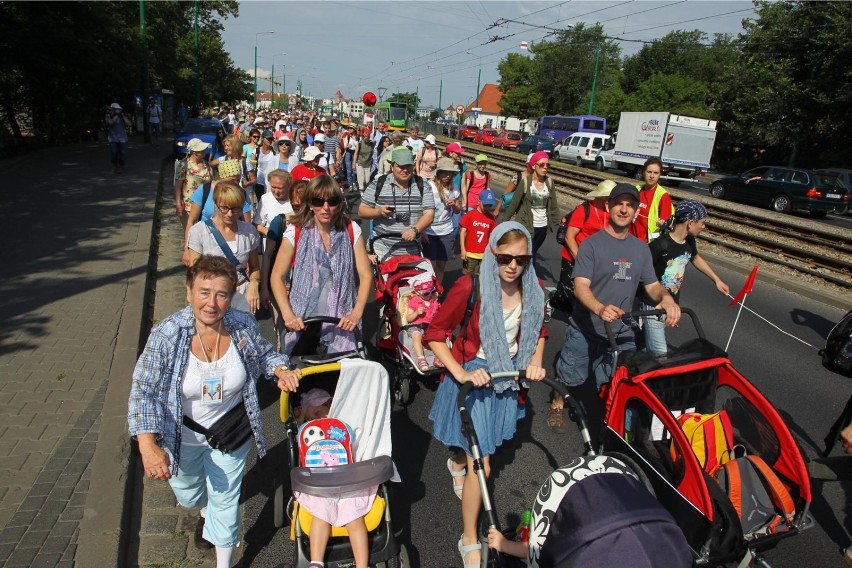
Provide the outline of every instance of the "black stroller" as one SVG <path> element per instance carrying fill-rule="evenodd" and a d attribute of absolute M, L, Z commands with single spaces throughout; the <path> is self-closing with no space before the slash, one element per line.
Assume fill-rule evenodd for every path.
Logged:
<path fill-rule="evenodd" d="M 693 566 L 692 555 L 683 534 L 672 517 L 657 501 L 647 478 L 634 462 L 622 454 L 595 455 L 590 439 L 586 417 L 562 384 L 546 378 L 543 383 L 560 393 L 572 419 L 577 423 L 584 443 L 584 455 L 555 470 L 541 487 L 532 511 L 528 552 L 525 564 L 489 549 L 485 538 L 481 538 L 481 566 L 526 565 L 533 567 L 566 567 L 601 568 L 622 565 L 641 568 L 664 566 L 676 568 Z M 498 520 L 492 506 L 478 441 L 466 403 L 472 384 L 466 383 L 462 387 L 457 401 L 464 433 L 468 441 L 482 494 L 485 528 L 499 528 Z M 492 376 L 523 376 L 523 372 L 493 373 Z"/>

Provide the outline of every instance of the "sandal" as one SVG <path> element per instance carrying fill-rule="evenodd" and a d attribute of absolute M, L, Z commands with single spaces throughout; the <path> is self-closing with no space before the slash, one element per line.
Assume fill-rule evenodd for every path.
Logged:
<path fill-rule="evenodd" d="M 548 416 L 546 422 L 548 427 L 552 429 L 559 430 L 563 430 L 565 427 L 565 423 L 563 415 L 563 408 L 555 408 L 551 407 L 548 411 Z"/>
<path fill-rule="evenodd" d="M 463 481 L 461 484 L 456 484 L 456 479 L 462 477 L 462 478 L 466 476 L 466 465 L 463 469 L 459 470 L 454 469 L 455 463 L 452 458 L 448 458 L 447 463 L 447 467 L 452 477 L 453 489 L 457 497 L 460 499 L 462 498 L 462 494 L 464 483 Z"/>
<path fill-rule="evenodd" d="M 420 356 L 422 357 L 417 357 L 417 364 L 421 372 L 426 372 L 430 369 L 428 361 L 426 357 L 424 356 Z"/>
<path fill-rule="evenodd" d="M 481 543 L 477 542 L 476 544 L 468 545 L 463 545 L 463 534 L 458 542 L 458 549 L 462 559 L 464 568 L 480 568 L 481 560 L 474 563 L 469 563 L 465 562 L 466 556 L 470 553 L 475 551 L 482 552 Z"/>

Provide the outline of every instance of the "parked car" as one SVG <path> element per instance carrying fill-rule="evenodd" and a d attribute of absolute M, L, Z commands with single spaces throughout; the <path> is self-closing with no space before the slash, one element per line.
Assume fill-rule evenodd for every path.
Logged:
<path fill-rule="evenodd" d="M 207 143 L 211 143 L 211 148 L 215 143 L 216 133 L 224 127 L 218 119 L 198 118 L 193 118 L 188 120 L 180 131 L 176 132 L 173 143 L 173 154 L 175 159 L 182 159 L 186 154 L 186 144 L 193 138 L 198 138 Z"/>
<path fill-rule="evenodd" d="M 537 135 L 530 135 L 519 143 L 517 147 L 518 152 L 524 154 L 528 154 L 540 151 L 546 151 L 552 158 L 555 147 L 555 140 L 549 137 Z"/>
<path fill-rule="evenodd" d="M 836 175 L 800 169 L 774 166 L 761 166 L 736 176 L 723 177 L 713 182 L 710 187 L 710 192 L 713 197 L 764 207 L 770 207 L 777 212 L 788 213 L 792 210 L 806 210 L 814 217 L 821 218 L 839 206 L 848 205 L 849 192 Z"/>
<path fill-rule="evenodd" d="M 495 139 L 493 145 L 494 147 L 498 147 L 502 149 L 517 150 L 517 146 L 519 145 L 523 138 L 520 133 L 511 131 L 505 131 L 503 135 Z"/>
<path fill-rule="evenodd" d="M 836 175 L 850 192 L 850 196 L 852 196 L 852 169 L 834 168 L 827 168 L 825 169 L 815 170 L 819 173 L 826 173 Z M 843 205 L 835 208 L 835 213 L 842 215 L 848 214 L 849 210 L 849 204 L 847 203 Z"/>
<path fill-rule="evenodd" d="M 499 132 L 495 129 L 491 128 L 483 128 L 475 137 L 473 141 L 475 143 L 486 145 L 494 146 L 494 140 L 499 136 Z"/>
<path fill-rule="evenodd" d="M 587 164 L 594 164 L 598 153 L 605 145 L 607 141 L 611 138 L 609 135 L 592 133 L 577 133 L 565 139 L 555 148 L 554 157 L 558 160 L 568 162 L 580 166 Z"/>
<path fill-rule="evenodd" d="M 465 125 L 460 132 L 460 138 L 463 140 L 467 140 L 474 141 L 476 136 L 479 134 L 479 127 L 472 125 Z"/>

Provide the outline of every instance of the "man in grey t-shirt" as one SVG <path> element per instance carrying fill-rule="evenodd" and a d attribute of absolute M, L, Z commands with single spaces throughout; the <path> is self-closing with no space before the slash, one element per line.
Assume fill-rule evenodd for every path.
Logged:
<path fill-rule="evenodd" d="M 639 203 L 638 191 L 630 184 L 618 183 L 610 194 L 607 206 L 610 218 L 607 227 L 584 240 L 579 250 L 573 273 L 577 301 L 567 327 L 565 343 L 556 361 L 556 378 L 569 386 L 579 386 L 591 377 L 595 378 L 598 388 L 610 379 L 613 371 L 609 344 L 605 333 L 604 322 L 612 324 L 620 351 L 636 349 L 632 329 L 620 321 L 624 313 L 632 309 L 637 288 L 640 284 L 647 293 L 667 315 L 666 325 L 674 327 L 680 319 L 680 310 L 676 302 L 656 278 L 648 245 L 632 236 L 629 231 Z M 548 423 L 559 421 L 548 417 Z"/>
<path fill-rule="evenodd" d="M 385 176 L 379 176 L 370 183 L 363 194 L 358 212 L 360 219 L 373 219 L 373 235 L 379 236 L 391 233 L 401 233 L 401 237 L 388 237 L 374 241 L 373 249 L 380 262 L 390 256 L 405 254 L 420 254 L 415 242 L 421 234 L 434 221 L 435 207 L 433 192 L 422 180 L 413 174 L 414 157 L 410 149 L 398 146 L 391 154 L 391 173 Z M 381 191 L 376 190 L 382 180 Z"/>

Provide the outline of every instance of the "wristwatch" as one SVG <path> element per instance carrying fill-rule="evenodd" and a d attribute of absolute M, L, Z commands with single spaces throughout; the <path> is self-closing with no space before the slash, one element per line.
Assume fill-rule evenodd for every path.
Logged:
<path fill-rule="evenodd" d="M 413 225 L 408 228 L 412 230 L 415 232 L 415 236 L 419 236 L 420 232 L 418 228 L 415 226 Z"/>

